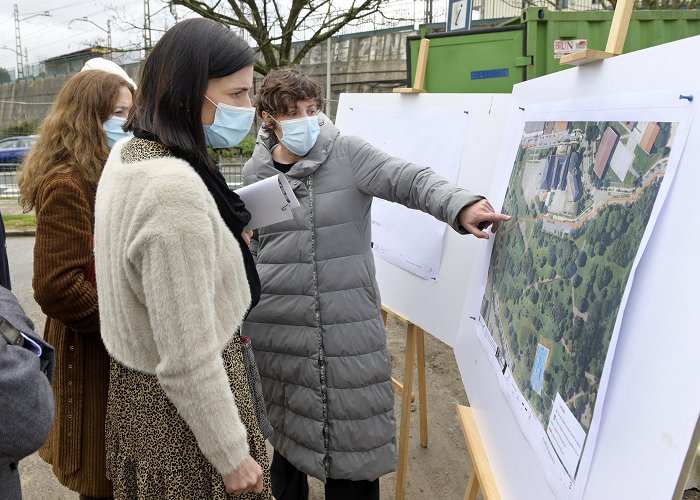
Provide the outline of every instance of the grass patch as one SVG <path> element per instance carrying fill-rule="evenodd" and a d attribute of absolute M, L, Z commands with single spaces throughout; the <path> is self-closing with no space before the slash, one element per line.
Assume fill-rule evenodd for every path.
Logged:
<path fill-rule="evenodd" d="M 2 215 L 2 219 L 6 229 L 36 229 L 36 215 L 28 214 L 9 214 L 7 215 Z"/>

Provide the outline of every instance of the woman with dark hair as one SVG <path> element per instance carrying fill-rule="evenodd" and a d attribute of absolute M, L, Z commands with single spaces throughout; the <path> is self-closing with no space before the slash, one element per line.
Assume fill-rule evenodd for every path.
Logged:
<path fill-rule="evenodd" d="M 251 234 L 243 230 L 251 217 L 238 196 L 229 189 L 216 164 L 207 153 L 207 148 L 234 147 L 249 131 L 254 115 L 249 95 L 253 80 L 253 52 L 247 44 L 223 25 L 206 19 L 186 20 L 169 30 L 150 52 L 143 67 L 135 104 L 125 126 L 135 137 L 117 144 L 109 157 L 97 192 L 95 254 L 103 339 L 111 358 L 110 385 L 107 413 L 107 463 L 116 498 L 173 499 L 271 498 L 265 439 L 260 431 L 242 354 L 239 327 L 250 306 L 259 300 L 260 284 L 247 243 Z"/>
<path fill-rule="evenodd" d="M 38 454 L 51 465 L 59 481 L 85 498 L 112 497 L 112 485 L 106 476 L 105 453 L 105 419 L 109 378 L 109 359 L 99 333 L 100 319 L 92 253 L 94 226 L 94 206 L 97 184 L 109 152 L 111 124 L 125 119 L 132 103 L 133 88 L 121 76 L 104 71 L 91 70 L 74 75 L 64 85 L 41 126 L 38 140 L 24 161 L 19 178 L 20 202 L 27 211 L 35 207 L 37 220 L 33 285 L 36 300 L 47 317 L 43 338 L 56 349 L 56 372 L 53 388 L 56 404 L 56 418 L 48 440 Z"/>

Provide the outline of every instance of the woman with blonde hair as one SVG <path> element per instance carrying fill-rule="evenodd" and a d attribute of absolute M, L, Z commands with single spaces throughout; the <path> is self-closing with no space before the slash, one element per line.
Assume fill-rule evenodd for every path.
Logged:
<path fill-rule="evenodd" d="M 79 493 L 81 499 L 112 497 L 112 483 L 106 478 L 105 451 L 105 418 L 109 377 L 109 358 L 100 338 L 97 290 L 94 278 L 94 261 L 92 254 L 96 187 L 109 152 L 109 144 L 120 137 L 119 124 L 125 120 L 132 103 L 133 88 L 121 77 L 107 72 L 91 70 L 76 74 L 67 81 L 41 126 L 39 139 L 25 160 L 19 177 L 20 203 L 27 211 L 35 208 L 37 220 L 33 286 L 36 300 L 47 316 L 44 337 L 56 350 L 56 371 L 53 389 L 56 402 L 56 418 L 48 440 L 38 454 L 53 467 L 53 472 L 62 484 Z"/>

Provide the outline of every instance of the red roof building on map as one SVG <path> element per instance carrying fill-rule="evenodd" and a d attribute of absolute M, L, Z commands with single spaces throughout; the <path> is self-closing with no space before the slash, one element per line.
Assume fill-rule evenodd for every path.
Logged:
<path fill-rule="evenodd" d="M 562 132 L 568 130 L 568 126 L 569 122 L 567 121 L 556 121 L 554 127 L 554 132 Z"/>
<path fill-rule="evenodd" d="M 660 130 L 658 123 L 649 123 L 644 133 L 639 146 L 649 155 L 653 146 L 657 138 L 658 134 Z"/>
<path fill-rule="evenodd" d="M 597 150 L 594 160 L 594 171 L 600 180 L 602 179 L 606 172 L 612 154 L 619 138 L 618 134 L 610 127 L 608 127 L 603 135 Z"/>

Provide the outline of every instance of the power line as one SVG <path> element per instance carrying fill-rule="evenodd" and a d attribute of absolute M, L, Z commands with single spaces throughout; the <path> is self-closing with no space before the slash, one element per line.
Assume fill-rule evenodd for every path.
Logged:
<path fill-rule="evenodd" d="M 31 105 L 51 105 L 54 103 L 50 102 L 25 102 L 21 101 L 5 100 L 0 100 L 0 103 L 7 104 Z"/>
<path fill-rule="evenodd" d="M 29 35 L 25 35 L 22 39 L 26 42 L 27 40 L 41 36 L 45 36 L 45 33 L 49 31 L 54 30 L 58 28 L 62 28 L 66 27 L 62 24 L 55 24 L 44 29 L 39 30 Z M 91 17 L 96 15 L 102 13 L 102 11 L 97 11 L 85 15 L 88 17 Z M 84 30 L 79 33 L 86 33 L 88 30 Z"/>
<path fill-rule="evenodd" d="M 54 7 L 49 9 L 45 9 L 41 11 L 37 11 L 40 12 L 44 12 L 46 11 L 51 12 L 81 5 L 91 4 L 93 5 L 98 2 L 90 0 L 86 1 L 82 1 L 62 6 Z M 133 2 L 129 2 L 131 3 L 135 3 L 135 1 Z M 29 15 L 30 15 L 34 13 L 29 13 Z"/>

